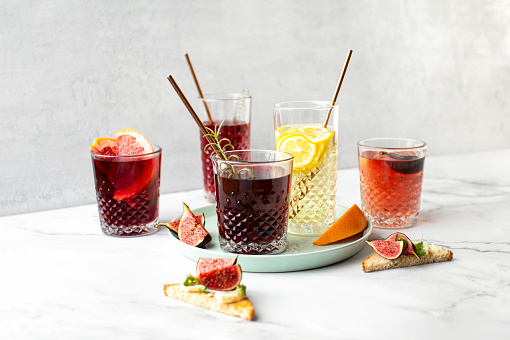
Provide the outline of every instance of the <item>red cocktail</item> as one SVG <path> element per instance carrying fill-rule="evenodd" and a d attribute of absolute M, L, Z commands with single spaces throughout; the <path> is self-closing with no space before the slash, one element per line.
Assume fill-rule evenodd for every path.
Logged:
<path fill-rule="evenodd" d="M 229 140 L 235 150 L 245 150 L 250 148 L 250 126 L 251 104 L 251 97 L 244 93 L 234 93 L 230 94 L 207 94 L 202 98 L 204 111 L 203 116 L 212 117 L 213 122 L 209 119 L 204 119 L 204 125 L 213 131 L 217 131 L 220 126 L 218 139 L 222 146 L 227 145 Z M 209 144 L 206 139 L 200 131 L 202 166 L 205 198 L 214 203 L 215 197 L 215 193 L 213 169 L 212 163 L 210 158 L 212 150 L 211 146 L 205 147 Z M 231 145 L 225 150 L 232 150 Z"/>
<path fill-rule="evenodd" d="M 227 143 L 225 140 L 220 141 L 225 138 L 228 139 L 232 144 L 235 150 L 244 150 L 250 148 L 250 122 L 227 120 L 222 123 L 219 135 L 220 144 L 224 147 Z M 207 198 L 211 198 L 214 200 L 215 189 L 213 167 L 211 159 L 212 147 L 208 145 L 206 138 L 200 132 L 203 177 L 205 194 Z M 207 121 L 203 124 L 214 131 L 215 125 Z M 216 122 L 218 127 L 222 122 Z M 227 147 L 227 150 L 232 148 Z"/>
<path fill-rule="evenodd" d="M 154 146 L 154 152 L 141 155 L 122 156 L 114 155 L 102 155 L 91 153 L 92 157 L 95 180 L 96 194 L 102 230 L 105 234 L 115 236 L 139 236 L 149 234 L 157 231 L 155 226 L 158 221 L 161 155 L 161 148 Z"/>
<path fill-rule="evenodd" d="M 216 207 L 218 223 L 220 247 L 226 251 L 242 254 L 273 254 L 283 252 L 286 248 L 288 217 L 289 191 L 292 168 L 292 155 L 280 152 L 256 150 L 247 150 L 243 151 L 226 152 L 227 157 L 233 155 L 240 156 L 239 160 L 232 157 L 228 160 L 220 160 L 217 155 L 213 156 L 216 178 Z"/>
<path fill-rule="evenodd" d="M 362 209 L 368 216 L 375 227 L 390 228 L 404 228 L 413 226 L 417 223 L 419 213 L 424 163 L 426 147 L 424 142 L 395 139 L 374 139 L 359 142 L 359 154 L 360 186 L 361 191 Z"/>

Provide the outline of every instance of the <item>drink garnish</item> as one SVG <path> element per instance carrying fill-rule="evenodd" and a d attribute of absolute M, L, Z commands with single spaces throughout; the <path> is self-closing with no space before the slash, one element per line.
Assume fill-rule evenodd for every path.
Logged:
<path fill-rule="evenodd" d="M 420 157 L 413 152 L 408 152 L 405 154 L 389 152 L 384 151 L 380 151 L 379 154 L 381 156 L 381 160 L 385 161 L 388 167 L 395 171 L 399 173 L 406 174 L 412 174 L 417 173 L 423 170 L 424 161 L 425 157 Z"/>
<path fill-rule="evenodd" d="M 306 170 L 311 171 L 321 162 L 328 149 L 329 142 L 335 133 L 319 125 L 305 125 L 297 128 L 295 127 L 283 127 L 277 136 L 277 150 L 287 152 L 294 155 L 293 167 L 296 172 Z"/>
<path fill-rule="evenodd" d="M 222 121 L 219 126 L 217 125 L 214 126 L 214 130 L 208 127 L 205 127 L 208 133 L 203 135 L 208 139 L 209 143 L 204 148 L 204 153 L 208 154 L 207 146 L 211 146 L 213 150 L 211 154 L 211 158 L 216 152 L 222 155 L 224 159 L 228 159 L 225 155 L 225 152 L 229 146 L 234 151 L 234 146 L 228 138 L 219 139 L 219 133 L 224 121 Z"/>
<path fill-rule="evenodd" d="M 243 89 L 241 92 L 241 96 L 238 100 L 236 105 L 236 109 L 234 113 L 233 120 L 235 122 L 238 120 L 244 105 L 245 100 L 249 95 L 249 91 Z"/>
<path fill-rule="evenodd" d="M 99 139 L 98 137 L 90 147 L 90 149 L 93 153 L 97 154 L 106 155 L 116 155 L 117 145 L 117 139 L 109 138 L 104 138 L 100 137 Z"/>
<path fill-rule="evenodd" d="M 394 159 L 401 160 L 411 160 L 420 158 L 415 154 L 410 155 L 408 154 L 406 155 L 397 153 L 382 151 L 380 151 L 379 154 L 382 155 L 386 155 Z"/>
<path fill-rule="evenodd" d="M 135 130 L 131 129 L 124 129 L 116 132 L 115 134 L 117 138 L 117 155 L 137 155 L 142 154 L 149 153 L 153 152 L 153 148 L 151 144 L 145 136 L 141 133 Z"/>
<path fill-rule="evenodd" d="M 120 156 L 127 155 L 139 155 L 154 152 L 153 147 L 146 137 L 141 133 L 132 129 L 123 129 L 125 130 L 120 130 L 115 133 L 116 137 L 115 139 L 111 138 L 105 138 L 101 137 L 96 139 L 89 149 L 94 153 L 102 155 Z"/>
<path fill-rule="evenodd" d="M 108 156 L 128 156 L 148 154 L 154 152 L 152 145 L 144 135 L 138 131 L 133 129 L 124 129 L 116 132 L 116 138 L 105 138 L 101 137 L 96 139 L 90 147 L 91 153 Z M 149 182 L 156 171 L 154 167 L 144 167 L 137 171 L 137 180 L 128 186 L 122 185 L 123 181 L 117 181 L 115 192 L 113 198 L 117 201 L 124 201 L 129 199 L 142 190 Z"/>
<path fill-rule="evenodd" d="M 219 125 L 220 126 L 215 125 L 214 130 L 208 127 L 204 128 L 210 133 L 203 135 L 208 139 L 209 143 L 204 147 L 204 153 L 208 154 L 207 147 L 210 146 L 213 150 L 211 154 L 211 159 L 214 154 L 222 155 L 219 157 L 225 160 L 230 160 L 234 159 L 238 162 L 245 162 L 237 155 L 232 155 L 226 156 L 225 151 L 231 151 L 235 150 L 234 146 L 228 138 L 219 139 L 219 134 L 224 121 Z M 243 168 L 236 172 L 234 166 L 227 164 L 221 164 L 225 167 L 220 171 L 223 176 L 225 172 L 230 171 L 233 177 L 236 175 L 241 178 L 241 173 L 246 172 L 250 178 L 254 178 L 255 176 L 254 172 L 250 169 L 246 168 Z M 226 150 L 229 146 L 232 150 Z"/>

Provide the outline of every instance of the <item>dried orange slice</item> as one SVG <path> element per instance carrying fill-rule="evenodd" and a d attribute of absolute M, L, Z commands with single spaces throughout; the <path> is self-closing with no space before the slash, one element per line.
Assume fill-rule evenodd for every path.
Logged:
<path fill-rule="evenodd" d="M 90 147 L 90 149 L 93 153 L 103 155 L 116 155 L 117 145 L 117 141 L 116 139 L 108 138 L 104 138 L 100 137 L 99 139 L 98 137 Z"/>
<path fill-rule="evenodd" d="M 145 136 L 141 133 L 135 130 L 131 129 L 124 129 L 116 132 L 115 134 L 117 138 L 117 144 L 116 155 L 137 155 L 142 154 L 149 153 L 153 152 L 153 148 L 151 144 Z"/>

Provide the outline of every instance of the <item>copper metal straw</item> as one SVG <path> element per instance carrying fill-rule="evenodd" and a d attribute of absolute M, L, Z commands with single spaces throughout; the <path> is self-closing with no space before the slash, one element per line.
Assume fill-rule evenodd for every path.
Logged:
<path fill-rule="evenodd" d="M 333 106 L 337 103 L 336 102 L 345 74 L 353 51 L 349 50 L 340 76 L 337 84 L 335 92 L 330 105 Z M 328 112 L 323 124 L 323 127 L 326 128 L 331 114 L 331 108 Z"/>
<path fill-rule="evenodd" d="M 227 160 L 226 159 L 217 146 L 202 122 L 190 104 L 177 84 L 170 74 L 167 78 L 191 115 L 199 127 L 202 133 L 214 150 L 223 160 Z"/>
<path fill-rule="evenodd" d="M 185 56 L 193 78 L 197 88 L 199 95 L 200 99 L 204 99 L 204 96 L 197 78 L 188 54 L 185 54 Z M 213 124 L 214 123 L 210 112 L 206 101 L 205 100 L 203 101 L 205 108 L 206 112 L 210 123 Z"/>

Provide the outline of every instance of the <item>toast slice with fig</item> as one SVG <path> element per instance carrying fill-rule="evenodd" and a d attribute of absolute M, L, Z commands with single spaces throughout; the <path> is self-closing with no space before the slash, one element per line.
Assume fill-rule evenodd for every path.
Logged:
<path fill-rule="evenodd" d="M 239 301 L 228 303 L 221 303 L 215 299 L 214 295 L 200 292 L 186 292 L 181 290 L 181 284 L 164 284 L 164 294 L 167 296 L 180 301 L 188 303 L 192 305 L 204 308 L 236 317 L 239 317 L 250 321 L 253 319 L 254 307 L 251 301 L 247 297 Z"/>

